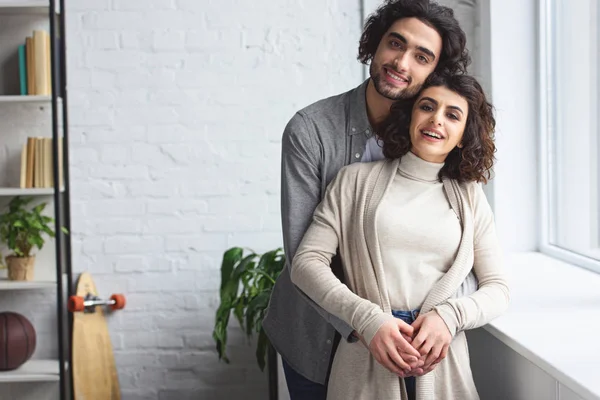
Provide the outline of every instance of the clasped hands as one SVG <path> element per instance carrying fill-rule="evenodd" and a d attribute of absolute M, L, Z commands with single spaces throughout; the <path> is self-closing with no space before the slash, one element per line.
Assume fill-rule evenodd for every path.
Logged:
<path fill-rule="evenodd" d="M 415 321 L 410 325 L 399 319 L 388 320 L 377 332 L 368 347 L 376 361 L 400 377 L 421 376 L 430 372 L 446 357 L 452 338 L 451 334 L 445 323 L 436 311 L 432 311 L 425 314 L 419 315 Z M 364 339 L 358 335 L 359 339 L 366 345 Z"/>

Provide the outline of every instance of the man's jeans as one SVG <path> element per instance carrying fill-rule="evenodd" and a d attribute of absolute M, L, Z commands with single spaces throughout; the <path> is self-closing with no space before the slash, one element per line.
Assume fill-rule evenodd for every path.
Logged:
<path fill-rule="evenodd" d="M 392 314 L 393 316 L 402 320 L 408 324 L 412 324 L 418 316 L 419 310 L 407 311 L 398 311 L 392 310 Z M 409 400 L 416 400 L 416 377 L 406 377 L 405 381 L 408 397 Z"/>
<path fill-rule="evenodd" d="M 297 372 L 283 360 L 283 367 L 290 397 L 291 400 L 326 400 L 327 390 L 326 386 L 309 380 Z"/>

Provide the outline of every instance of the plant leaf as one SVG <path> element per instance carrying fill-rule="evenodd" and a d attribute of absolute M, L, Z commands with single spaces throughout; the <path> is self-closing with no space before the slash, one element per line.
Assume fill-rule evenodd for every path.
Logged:
<path fill-rule="evenodd" d="M 219 359 L 221 359 L 228 363 L 229 361 L 226 355 L 227 335 L 227 329 L 230 313 L 230 304 L 226 303 L 222 303 L 218 309 L 216 313 L 215 326 L 213 332 L 213 338 L 215 341 Z"/>
<path fill-rule="evenodd" d="M 229 280 L 233 271 L 234 267 L 239 261 L 242 258 L 243 250 L 237 246 L 226 251 L 224 254 L 221 266 L 221 291 Z"/>
<path fill-rule="evenodd" d="M 261 371 L 263 371 L 266 364 L 265 360 L 268 343 L 268 338 L 265 333 L 264 329 L 261 329 L 258 336 L 258 341 L 256 351 L 256 358 Z"/>
<path fill-rule="evenodd" d="M 270 297 L 270 291 L 266 290 L 253 297 L 249 303 L 247 307 L 246 314 L 246 333 L 249 337 L 255 329 L 256 316 L 261 310 L 266 308 L 268 304 Z"/>

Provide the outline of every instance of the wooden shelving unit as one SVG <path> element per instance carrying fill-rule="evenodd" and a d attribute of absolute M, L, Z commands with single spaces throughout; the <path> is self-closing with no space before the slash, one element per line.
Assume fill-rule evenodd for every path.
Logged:
<path fill-rule="evenodd" d="M 5 270 L 0 270 L 0 294 L 10 292 L 10 298 L 19 301 L 20 296 L 33 299 L 42 298 L 46 305 L 48 301 L 54 302 L 56 315 L 49 318 L 56 320 L 56 357 L 48 359 L 45 352 L 38 358 L 35 352 L 30 360 L 16 370 L 0 372 L 0 393 L 11 393 L 9 397 L 21 400 L 38 400 L 39 393 L 44 392 L 49 387 L 56 388 L 56 394 L 50 397 L 65 400 L 73 398 L 72 386 L 70 337 L 71 317 L 67 312 L 66 299 L 72 294 L 71 246 L 70 237 L 61 233 L 58 227 L 63 226 L 71 232 L 70 221 L 67 100 L 66 90 L 65 22 L 64 0 L 0 0 L 0 114 L 11 117 L 10 128 L 15 127 L 15 133 L 3 126 L 0 146 L 4 146 L 7 155 L 1 159 L 4 174 L 0 179 L 0 206 L 7 204 L 13 196 L 35 196 L 35 201 L 47 202 L 47 211 L 56 221 L 56 238 L 47 240 L 44 247 L 36 257 L 35 281 L 8 281 Z M 63 186 L 48 188 L 19 188 L 17 179 L 5 177 L 13 176 L 18 169 L 14 162 L 21 159 L 16 146 L 23 141 L 36 120 L 44 116 L 50 119 L 38 124 L 38 131 L 30 134 L 53 138 L 52 155 L 53 182 L 60 182 L 58 171 L 63 170 Z M 50 35 L 51 95 L 19 95 L 18 47 L 34 29 L 45 29 Z M 17 383 L 48 384 L 35 391 L 38 395 L 13 394 L 15 389 L 9 385 Z M 62 165 L 59 169 L 59 139 L 62 138 Z M 55 296 L 34 295 L 36 291 L 55 292 Z M 0 299 L 0 309 L 9 310 Z M 48 335 L 48 330 L 43 330 L 37 335 Z M 20 122 L 27 127 L 19 130 Z M 51 338 L 47 337 L 42 342 L 47 343 Z"/>

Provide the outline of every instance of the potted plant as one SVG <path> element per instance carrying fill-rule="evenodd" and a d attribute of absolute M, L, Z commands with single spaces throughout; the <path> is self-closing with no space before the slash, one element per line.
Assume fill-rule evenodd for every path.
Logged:
<path fill-rule="evenodd" d="M 248 338 L 257 333 L 256 357 L 259 368 L 263 371 L 266 364 L 265 359 L 268 353 L 269 366 L 270 398 L 276 398 L 277 380 L 276 353 L 270 344 L 262 326 L 262 322 L 268 305 L 272 289 L 285 264 L 285 256 L 281 248 L 270 251 L 260 255 L 252 251 L 245 255 L 243 249 L 239 247 L 232 247 L 224 253 L 221 266 L 220 304 L 217 310 L 213 335 L 215 341 L 219 359 L 228 363 L 229 360 L 226 355 L 227 337 L 227 329 L 232 311 Z"/>
<path fill-rule="evenodd" d="M 46 207 L 46 203 L 42 203 L 34 207 L 26 208 L 33 199 L 15 196 L 8 205 L 8 210 L 0 215 L 0 241 L 4 242 L 12 253 L 6 257 L 6 265 L 9 279 L 25 281 L 33 280 L 35 260 L 35 255 L 31 253 L 36 246 L 40 251 L 45 244 L 44 234 L 54 238 L 55 233 L 49 225 L 54 223 L 54 219 L 41 214 Z M 62 227 L 62 232 L 67 233 L 66 229 Z"/>

